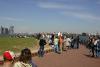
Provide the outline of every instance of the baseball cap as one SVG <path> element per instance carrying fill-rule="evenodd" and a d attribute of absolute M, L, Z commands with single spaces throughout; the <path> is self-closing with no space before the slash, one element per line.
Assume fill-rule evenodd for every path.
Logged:
<path fill-rule="evenodd" d="M 13 60 L 15 57 L 15 55 L 13 51 L 5 51 L 3 54 L 4 60 Z"/>

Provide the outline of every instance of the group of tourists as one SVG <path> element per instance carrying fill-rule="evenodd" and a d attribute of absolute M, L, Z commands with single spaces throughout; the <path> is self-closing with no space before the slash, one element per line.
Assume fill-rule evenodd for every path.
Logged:
<path fill-rule="evenodd" d="M 89 43 L 88 41 L 87 48 L 89 49 L 89 53 L 90 53 L 92 57 L 99 57 L 100 55 L 100 36 L 90 36 Z"/>
<path fill-rule="evenodd" d="M 86 40 L 85 42 L 83 38 L 83 41 L 79 41 L 82 40 L 79 36 L 80 35 L 74 36 L 70 36 L 62 34 L 64 33 L 58 32 L 60 33 L 52 33 L 48 35 L 44 34 L 45 33 L 41 34 L 41 35 L 39 43 L 40 47 L 39 51 L 38 52 L 39 56 L 43 57 L 44 53 L 44 46 L 48 43 L 52 48 L 55 53 L 61 54 L 63 52 L 61 51 L 66 51 L 70 49 L 78 49 L 80 45 L 80 44 L 84 44 L 89 50 L 89 53 L 91 53 L 91 56 L 94 57 L 99 57 L 100 55 L 100 36 L 96 36 L 92 35 L 93 36 L 88 36 L 89 38 L 90 39 L 86 38 L 84 39 Z"/>
<path fill-rule="evenodd" d="M 47 35 L 43 33 L 41 35 L 39 34 L 40 37 L 39 42 L 40 47 L 38 53 L 40 57 L 43 57 L 44 53 L 44 46 L 48 43 L 52 48 L 55 53 L 61 54 L 63 50 L 64 51 L 67 51 L 69 49 L 74 48 L 78 49 L 79 47 L 79 39 L 77 35 L 74 39 L 72 36 L 69 36 L 63 34 L 63 33 L 59 32 L 58 34 L 54 33 L 52 33 L 48 35 Z"/>
<path fill-rule="evenodd" d="M 63 51 L 67 51 L 69 49 L 73 48 L 77 48 L 78 50 L 79 46 L 79 43 L 76 36 L 76 38 L 71 37 L 73 36 L 69 36 L 63 35 L 60 31 L 57 36 L 56 34 L 54 37 L 54 40 L 52 42 L 54 43 L 51 45 L 54 45 L 54 51 L 58 53 L 61 53 Z"/>
<path fill-rule="evenodd" d="M 64 35 L 60 32 L 57 34 L 53 33 L 48 35 L 46 38 L 46 35 L 44 33 L 40 34 L 39 37 L 39 47 L 40 45 L 38 52 L 39 57 L 43 57 L 45 52 L 44 49 L 45 45 L 48 44 L 51 46 L 54 52 L 60 54 L 64 51 L 67 51 L 69 49 L 77 49 L 79 48 L 79 44 L 81 43 L 79 39 L 79 36 L 76 36 L 76 37 Z M 32 57 L 32 56 L 31 52 L 29 48 L 26 48 L 22 49 L 20 56 L 16 59 L 18 60 L 15 60 L 16 56 L 14 53 L 15 52 L 10 51 L 6 51 L 3 53 L 3 57 L 4 61 L 3 67 L 37 67 L 37 65 L 33 62 Z M 89 36 L 89 40 L 88 40 L 87 44 L 84 45 L 89 49 L 89 53 L 91 53 L 90 55 L 93 57 L 100 57 L 100 36 Z"/>

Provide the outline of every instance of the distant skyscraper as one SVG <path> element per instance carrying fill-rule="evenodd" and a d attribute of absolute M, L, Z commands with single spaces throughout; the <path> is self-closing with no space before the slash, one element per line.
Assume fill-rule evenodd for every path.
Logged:
<path fill-rule="evenodd" d="M 3 30 L 5 31 L 4 34 L 7 35 L 9 34 L 9 30 L 10 29 L 6 28 Z"/>
<path fill-rule="evenodd" d="M 0 29 L 0 35 L 1 33 L 1 27 Z"/>
<path fill-rule="evenodd" d="M 4 29 L 1 25 L 1 34 L 4 34 Z"/>
<path fill-rule="evenodd" d="M 10 36 L 11 35 L 14 34 L 14 26 L 10 26 L 9 31 Z"/>
<path fill-rule="evenodd" d="M 13 35 L 14 33 L 14 26 L 10 26 L 9 28 L 3 27 L 1 26 L 0 30 L 0 34 L 3 35 L 10 35 L 8 34 Z"/>

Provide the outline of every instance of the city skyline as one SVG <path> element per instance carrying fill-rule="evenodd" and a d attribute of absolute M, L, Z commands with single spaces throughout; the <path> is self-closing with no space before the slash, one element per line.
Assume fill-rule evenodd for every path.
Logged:
<path fill-rule="evenodd" d="M 14 31 L 17 32 L 30 32 L 28 33 L 37 32 L 60 32 L 58 31 L 65 32 L 72 32 L 79 33 L 84 32 L 95 33 L 99 32 L 100 34 L 100 4 L 100 0 L 0 0 L 0 25 L 8 27 L 10 26 L 14 26 Z"/>
<path fill-rule="evenodd" d="M 0 29 L 0 35 L 11 35 L 15 34 L 14 31 L 14 26 L 10 26 L 9 28 L 1 26 Z"/>

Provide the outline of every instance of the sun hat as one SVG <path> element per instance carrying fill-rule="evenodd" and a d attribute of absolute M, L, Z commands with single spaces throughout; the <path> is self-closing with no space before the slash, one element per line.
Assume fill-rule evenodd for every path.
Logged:
<path fill-rule="evenodd" d="M 3 54 L 4 60 L 13 60 L 15 57 L 15 55 L 13 51 L 5 51 Z"/>

